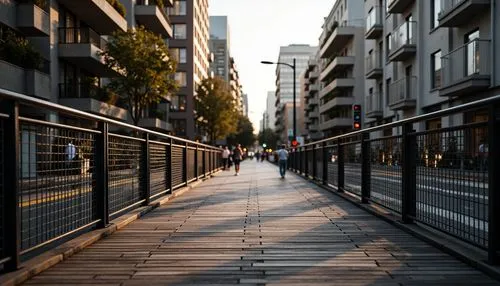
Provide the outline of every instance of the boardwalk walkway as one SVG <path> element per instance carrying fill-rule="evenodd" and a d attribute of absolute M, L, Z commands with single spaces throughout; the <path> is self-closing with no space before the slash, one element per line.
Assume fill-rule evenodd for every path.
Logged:
<path fill-rule="evenodd" d="M 300 285 L 498 285 L 495 281 L 446 254 L 356 207 L 350 203 L 291 174 L 285 180 L 281 180 L 275 167 L 268 163 L 258 163 L 251 161 L 243 163 L 241 176 L 235 177 L 232 172 L 224 172 L 114 234 L 28 281 L 26 284 L 57 284 L 61 285 L 82 284 L 133 285 L 150 286 L 157 285 L 220 284 L 270 285 L 277 284 Z"/>

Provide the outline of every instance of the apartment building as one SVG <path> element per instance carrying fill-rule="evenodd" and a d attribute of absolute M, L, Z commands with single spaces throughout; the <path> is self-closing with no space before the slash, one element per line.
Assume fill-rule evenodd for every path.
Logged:
<path fill-rule="evenodd" d="M 275 104 L 276 108 L 275 117 L 275 130 L 281 138 L 281 142 L 288 142 L 293 133 L 293 94 L 294 92 L 293 85 L 294 79 L 296 84 L 295 88 L 296 96 L 296 114 L 300 113 L 300 73 L 305 70 L 310 56 L 316 52 L 317 47 L 306 45 L 291 44 L 293 45 L 279 47 L 281 48 L 277 62 L 286 63 L 292 65 L 295 58 L 295 80 L 293 74 L 293 69 L 285 65 L 277 65 L 276 70 L 276 91 Z M 299 126 L 297 124 L 297 136 L 301 134 L 298 129 Z M 285 112 L 291 112 L 290 115 L 283 113 Z M 292 105 L 286 106 L 287 103 L 291 103 Z"/>
<path fill-rule="evenodd" d="M 3 44 L 7 45 L 8 37 L 26 40 L 23 50 L 29 54 L 24 61 L 4 54 L 0 61 L 0 88 L 14 91 L 61 104 L 81 110 L 123 121 L 130 122 L 128 112 L 118 98 L 104 91 L 103 87 L 109 78 L 119 76 L 117 72 L 107 68 L 98 52 L 104 50 L 109 37 L 114 31 L 126 29 L 140 24 L 167 39 L 172 36 L 172 28 L 165 9 L 173 4 L 172 0 L 163 1 L 163 6 L 152 0 L 143 0 L 139 1 L 123 0 L 112 5 L 109 1 L 95 0 L 79 1 L 69 0 L 35 1 L 21 1 L 5 0 L 0 3 L 0 38 Z M 170 129 L 166 119 L 168 110 L 168 96 L 163 102 L 146 111 L 140 125 L 144 127 L 153 128 L 166 132 Z M 47 114 L 37 114 L 38 110 L 28 110 L 31 116 L 47 117 Z M 31 59 L 41 57 L 41 66 Z M 52 114 L 50 120 L 58 120 Z M 60 122 L 65 122 L 64 118 L 58 118 Z"/>
<path fill-rule="evenodd" d="M 365 36 L 366 40 L 365 51 L 366 64 L 365 109 L 369 126 L 376 125 L 438 110 L 470 101 L 498 94 L 500 90 L 500 74 L 498 70 L 500 59 L 494 52 L 500 50 L 500 26 L 499 22 L 500 8 L 494 1 L 444 0 L 419 1 L 399 0 L 366 0 L 364 9 L 366 18 Z M 487 111 L 479 111 L 430 121 L 418 127 L 419 131 L 483 121 L 487 116 Z M 396 135 L 399 130 L 386 130 L 383 135 Z M 485 134 L 476 134 L 472 140 L 479 141 Z"/>
<path fill-rule="evenodd" d="M 170 48 L 173 52 L 173 54 L 178 55 L 178 65 L 175 77 L 179 84 L 180 88 L 176 95 L 172 96 L 172 102 L 170 111 L 170 121 L 175 135 L 192 139 L 200 139 L 203 135 L 201 130 L 195 121 L 194 98 L 197 87 L 201 81 L 209 76 L 209 59 L 210 55 L 209 46 L 209 31 L 208 0 L 173 0 L 173 6 L 168 11 L 173 30 L 173 36 L 168 42 Z"/>
<path fill-rule="evenodd" d="M 363 104 L 364 80 L 364 66 L 365 18 L 364 11 L 365 3 L 361 0 L 340 0 L 335 2 L 334 6 L 325 20 L 320 38 L 319 60 L 318 64 L 320 68 L 319 80 L 320 84 L 319 99 L 319 129 L 325 137 L 338 135 L 352 130 L 352 104 Z"/>
<path fill-rule="evenodd" d="M 243 113 L 244 116 L 248 116 L 249 112 L 249 111 L 248 94 L 244 94 L 246 93 L 242 94 Z"/>
<path fill-rule="evenodd" d="M 276 118 L 275 119 L 276 109 L 275 101 L 276 103 L 275 95 L 275 91 L 268 91 L 267 95 L 266 104 L 266 109 L 264 115 L 265 121 L 264 128 L 266 129 L 270 129 L 274 130 Z"/>
<path fill-rule="evenodd" d="M 209 19 L 210 24 L 209 27 L 210 32 L 209 47 L 210 51 L 214 54 L 214 59 L 210 65 L 211 72 L 212 70 L 215 76 L 222 77 L 225 81 L 229 83 L 230 55 L 230 30 L 227 16 L 210 16 Z"/>
<path fill-rule="evenodd" d="M 304 132 L 303 136 L 308 141 L 321 139 L 323 135 L 319 128 L 319 122 L 320 118 L 319 114 L 319 97 L 320 83 L 319 78 L 320 72 L 320 68 L 318 63 L 319 59 L 319 52 L 309 58 L 307 68 L 303 73 L 301 81 L 301 89 L 304 99 Z"/>

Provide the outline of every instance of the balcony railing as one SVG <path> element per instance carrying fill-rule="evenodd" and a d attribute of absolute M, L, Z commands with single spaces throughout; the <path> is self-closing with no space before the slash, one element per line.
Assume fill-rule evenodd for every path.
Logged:
<path fill-rule="evenodd" d="M 366 96 L 365 101 L 365 105 L 366 113 L 369 113 L 378 112 L 382 111 L 382 107 L 381 94 L 377 92 L 378 93 L 373 93 Z"/>
<path fill-rule="evenodd" d="M 162 14 L 169 23 L 171 23 L 170 19 L 167 12 L 166 13 L 166 8 L 164 2 L 165 1 L 151 0 L 138 0 L 136 4 L 136 5 L 153 6 L 158 6 L 158 7 Z"/>
<path fill-rule="evenodd" d="M 404 23 L 394 30 L 391 36 L 391 48 L 388 53 L 390 54 L 394 52 L 406 45 L 416 45 L 417 27 L 417 23 L 413 21 L 409 21 Z"/>
<path fill-rule="evenodd" d="M 382 8 L 379 6 L 375 6 L 369 13 L 366 19 L 366 32 L 371 31 L 369 30 L 373 28 L 376 26 L 381 26 L 383 25 L 382 20 Z"/>
<path fill-rule="evenodd" d="M 46 12 L 49 13 L 50 11 L 50 1 L 48 0 L 16 0 L 17 3 L 22 4 L 33 4 L 40 8 Z"/>
<path fill-rule="evenodd" d="M 382 54 L 378 52 L 374 52 L 370 54 L 365 58 L 366 64 L 366 73 L 368 73 L 376 69 L 382 69 Z"/>
<path fill-rule="evenodd" d="M 323 33 L 320 39 L 322 49 L 334 31 L 340 27 L 362 27 L 365 25 L 364 21 L 366 20 L 362 19 L 353 19 L 355 20 L 350 20 L 340 21 L 342 22 L 335 21 L 330 29 L 325 33 Z"/>
<path fill-rule="evenodd" d="M 59 28 L 59 44 L 91 44 L 103 50 L 106 48 L 107 42 L 106 40 L 102 38 L 99 34 L 90 28 L 86 27 L 82 27 L 78 28 Z"/>
<path fill-rule="evenodd" d="M 413 100 L 416 98 L 417 76 L 407 76 L 392 83 L 389 88 L 389 104 L 392 105 L 397 104 L 406 100 Z"/>
<path fill-rule="evenodd" d="M 440 10 L 438 16 L 440 18 L 444 15 L 448 14 L 451 11 L 456 8 L 460 5 L 464 3 L 467 0 L 440 0 Z"/>
<path fill-rule="evenodd" d="M 491 44 L 491 40 L 476 39 L 454 50 L 441 58 L 442 67 L 441 74 L 442 78 L 441 79 L 442 82 L 441 87 L 445 87 L 474 76 L 490 76 L 491 72 L 490 65 L 491 60 L 490 56 Z"/>

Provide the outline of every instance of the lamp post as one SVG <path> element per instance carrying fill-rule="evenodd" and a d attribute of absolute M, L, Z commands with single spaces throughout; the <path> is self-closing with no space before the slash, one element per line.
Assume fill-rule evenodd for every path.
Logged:
<path fill-rule="evenodd" d="M 293 139 L 291 140 L 296 140 L 296 60 L 297 59 L 293 58 L 293 63 L 292 65 L 287 63 L 279 62 L 261 61 L 262 64 L 269 64 L 284 65 L 289 67 L 292 68 L 293 72 Z"/>

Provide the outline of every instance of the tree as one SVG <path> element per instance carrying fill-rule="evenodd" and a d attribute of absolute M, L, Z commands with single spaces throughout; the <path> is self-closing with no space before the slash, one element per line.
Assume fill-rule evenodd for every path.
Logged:
<path fill-rule="evenodd" d="M 277 149 L 277 143 L 279 139 L 279 137 L 272 129 L 268 128 L 265 129 L 259 133 L 258 137 L 259 143 L 261 146 L 265 143 L 267 147 L 274 149 Z"/>
<path fill-rule="evenodd" d="M 236 133 L 230 135 L 227 139 L 228 145 L 232 145 L 241 144 L 242 146 L 249 147 L 253 145 L 256 139 L 254 134 L 254 130 L 253 125 L 247 116 L 240 115 L 238 119 L 237 129 Z"/>
<path fill-rule="evenodd" d="M 128 110 L 135 125 L 138 125 L 139 121 L 143 114 L 145 109 L 154 103 L 158 103 L 170 94 L 177 90 L 177 85 L 173 78 L 176 68 L 177 63 L 170 57 L 168 48 L 164 40 L 158 35 L 145 29 L 141 26 L 134 30 L 131 29 L 126 32 L 122 31 L 118 31 L 113 34 L 112 40 L 108 43 L 106 51 L 100 53 L 104 58 L 105 64 L 110 68 L 121 72 L 121 76 L 111 78 L 108 87 L 114 92 L 118 94 L 127 102 Z"/>
<path fill-rule="evenodd" d="M 237 127 L 237 113 L 234 109 L 233 99 L 228 85 L 223 79 L 219 77 L 203 79 L 197 89 L 196 104 L 196 120 L 204 127 L 208 134 L 209 141 L 214 144 L 217 139 L 221 139 L 235 132 Z"/>

